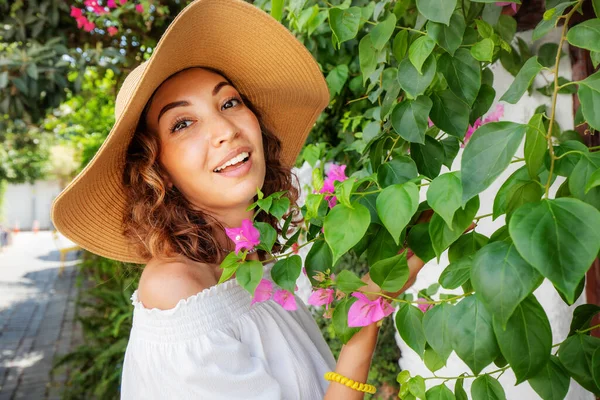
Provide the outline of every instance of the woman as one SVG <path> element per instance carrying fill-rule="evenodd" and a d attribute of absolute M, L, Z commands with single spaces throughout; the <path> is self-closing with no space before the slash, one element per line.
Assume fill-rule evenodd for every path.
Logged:
<path fill-rule="evenodd" d="M 377 323 L 361 329 L 343 348 L 336 363 L 309 311 L 300 300 L 296 311 L 287 311 L 273 301 L 252 304 L 251 296 L 233 278 L 217 286 L 222 271 L 218 265 L 234 245 L 223 229 L 240 226 L 243 219 L 252 219 L 253 211 L 247 211 L 259 187 L 266 195 L 285 189 L 293 206 L 298 195 L 291 183 L 290 168 L 318 115 L 328 103 L 329 95 L 323 76 L 310 54 L 284 27 L 261 10 L 239 0 L 197 0 L 181 12 L 162 37 L 151 59 L 130 72 L 117 97 L 115 125 L 94 159 L 54 202 L 52 216 L 57 229 L 86 249 L 110 258 L 145 264 L 138 288 L 133 295 L 134 319 L 123 367 L 121 399 L 363 399 L 364 391 L 324 379 L 325 372 L 333 371 L 362 384 L 366 381 L 377 337 Z M 414 256 L 409 261 L 412 282 L 423 263 Z M 365 291 L 380 291 L 367 275 Z M 249 253 L 248 259 L 265 260 L 264 252 Z M 278 228 L 277 221 L 259 214 L 258 218 Z M 273 264 L 263 266 L 267 272 Z"/>

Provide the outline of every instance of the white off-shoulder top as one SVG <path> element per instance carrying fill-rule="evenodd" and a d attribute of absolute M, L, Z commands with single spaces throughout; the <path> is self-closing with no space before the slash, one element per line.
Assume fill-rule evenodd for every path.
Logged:
<path fill-rule="evenodd" d="M 251 295 L 233 278 L 222 284 L 210 287 L 186 299 L 181 299 L 174 308 L 166 310 L 156 308 L 148 309 L 137 299 L 137 289 L 130 298 L 134 307 L 132 328 L 124 359 L 121 388 L 121 400 L 198 400 L 202 399 L 221 400 L 274 400 L 284 399 L 321 400 L 328 386 L 323 377 L 325 372 L 334 370 L 336 362 L 309 310 L 299 297 L 295 296 L 298 307 L 296 311 L 286 311 L 273 300 L 251 305 Z M 270 279 L 271 262 L 265 266 L 265 279 Z"/>

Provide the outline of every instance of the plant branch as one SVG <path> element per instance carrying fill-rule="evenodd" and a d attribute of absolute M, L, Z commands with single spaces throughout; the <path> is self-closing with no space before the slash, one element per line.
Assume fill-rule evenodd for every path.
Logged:
<path fill-rule="evenodd" d="M 545 186 L 545 197 L 548 198 L 550 186 L 552 182 L 552 178 L 554 170 L 554 166 L 556 158 L 554 153 L 554 149 L 552 143 L 552 134 L 556 113 L 556 109 L 558 94 L 560 87 L 558 83 L 558 79 L 559 65 L 563 46 L 566 36 L 569 22 L 572 16 L 581 6 L 584 0 L 579 0 L 577 4 L 573 7 L 565 17 L 565 19 L 558 47 L 554 70 L 554 86 L 551 109 L 551 113 L 548 131 L 546 138 L 548 143 L 548 147 L 551 163 L 547 182 Z"/>

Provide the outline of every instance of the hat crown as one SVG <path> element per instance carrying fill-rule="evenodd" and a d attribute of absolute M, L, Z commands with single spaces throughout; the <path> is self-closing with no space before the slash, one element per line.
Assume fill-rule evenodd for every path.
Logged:
<path fill-rule="evenodd" d="M 148 62 L 145 61 L 132 70 L 126 77 L 116 97 L 114 114 L 117 121 L 124 111 L 141 79 L 142 76 Z"/>

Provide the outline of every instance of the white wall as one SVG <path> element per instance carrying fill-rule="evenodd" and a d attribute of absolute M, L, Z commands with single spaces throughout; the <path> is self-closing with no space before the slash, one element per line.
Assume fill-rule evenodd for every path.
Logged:
<path fill-rule="evenodd" d="M 46 230 L 51 229 L 50 210 L 52 200 L 60 193 L 60 189 L 58 181 L 37 181 L 33 184 L 8 184 L 5 195 L 3 215 L 4 219 L 3 223 L 8 226 L 12 231 L 17 223 L 20 230 L 31 230 L 33 225 L 33 220 L 38 220 L 40 230 Z"/>

